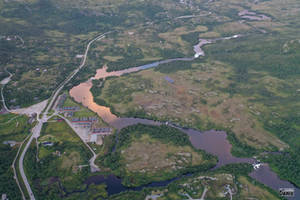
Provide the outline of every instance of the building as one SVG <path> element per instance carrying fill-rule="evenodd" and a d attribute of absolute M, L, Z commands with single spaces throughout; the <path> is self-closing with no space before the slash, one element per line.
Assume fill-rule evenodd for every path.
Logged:
<path fill-rule="evenodd" d="M 15 141 L 10 140 L 8 141 L 4 141 L 3 144 L 7 145 L 11 145 L 9 146 L 12 147 L 16 145 L 18 143 Z"/>
<path fill-rule="evenodd" d="M 60 122 L 65 121 L 61 118 L 56 118 L 55 120 L 58 122 Z"/>
<path fill-rule="evenodd" d="M 67 96 L 65 93 L 61 95 L 60 96 L 58 100 L 57 106 L 58 108 L 62 108 L 64 103 L 67 98 Z"/>
<path fill-rule="evenodd" d="M 168 81 L 168 82 L 173 84 L 174 82 L 175 81 L 170 78 L 171 77 L 165 76 L 165 80 Z"/>
<path fill-rule="evenodd" d="M 59 107 L 59 111 L 64 112 L 74 112 L 80 110 L 80 107 L 78 106 L 68 106 L 64 107 Z"/>
<path fill-rule="evenodd" d="M 93 128 L 92 130 L 92 134 L 109 135 L 110 133 L 111 135 L 112 129 L 108 127 L 105 128 Z"/>
<path fill-rule="evenodd" d="M 80 54 L 76 55 L 76 58 L 83 58 L 85 56 L 83 55 Z"/>
<path fill-rule="evenodd" d="M 74 123 L 88 123 L 97 122 L 98 120 L 98 118 L 96 117 L 75 117 L 70 120 Z"/>
<path fill-rule="evenodd" d="M 8 200 L 7 196 L 4 192 L 4 194 L 2 194 L 1 200 Z"/>
<path fill-rule="evenodd" d="M 98 138 L 98 135 L 96 134 L 92 134 L 90 138 L 90 142 L 96 143 Z"/>
<path fill-rule="evenodd" d="M 74 112 L 66 112 L 65 115 L 65 117 L 73 117 L 74 116 Z"/>

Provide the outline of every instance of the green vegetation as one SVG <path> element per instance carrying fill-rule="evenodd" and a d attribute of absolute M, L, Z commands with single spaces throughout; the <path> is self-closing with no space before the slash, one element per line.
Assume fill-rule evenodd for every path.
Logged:
<path fill-rule="evenodd" d="M 172 200 L 187 199 L 189 195 L 191 198 L 200 199 L 203 194 L 205 199 L 230 199 L 230 194 L 223 194 L 228 186 L 232 192 L 232 200 L 245 199 L 250 199 L 252 198 L 265 200 L 274 199 L 281 199 L 276 192 L 267 188 L 263 185 L 258 183 L 247 175 L 251 171 L 252 167 L 246 164 L 234 164 L 232 165 L 225 166 L 218 170 L 213 172 L 201 173 L 197 173 L 193 175 L 182 178 L 171 183 L 167 187 L 151 188 L 145 188 L 141 191 L 137 192 L 127 192 L 112 196 L 108 199 L 116 200 L 123 199 L 130 199 L 134 200 L 143 199 L 147 197 L 158 195 L 158 200 Z"/>
<path fill-rule="evenodd" d="M 189 61 L 175 61 L 177 62 L 173 62 L 160 65 L 154 69 L 156 70 L 154 71 L 158 71 L 162 73 L 174 73 L 180 70 L 187 70 L 192 69 L 192 63 Z"/>
<path fill-rule="evenodd" d="M 183 126 L 196 128 L 200 130 L 218 129 L 219 130 L 228 130 L 231 141 L 235 146 L 240 148 L 235 150 L 236 155 L 245 156 L 249 156 L 258 152 L 254 149 L 273 151 L 287 146 L 268 131 L 262 127 L 261 119 L 258 111 L 262 105 L 253 103 L 248 97 L 244 97 L 239 94 L 233 95 L 225 91 L 225 88 L 230 88 L 233 81 L 230 78 L 233 73 L 230 66 L 224 64 L 219 62 L 206 61 L 203 63 L 192 63 L 190 69 L 171 72 L 167 75 L 175 82 L 170 84 L 165 78 L 165 74 L 153 69 L 143 71 L 133 74 L 107 80 L 101 84 L 101 88 L 94 94 L 96 103 L 100 99 L 102 104 L 108 102 L 108 106 L 117 114 L 122 116 L 150 118 L 162 121 L 171 121 Z M 235 138 L 231 135 L 235 133 Z M 145 84 L 148 82 L 152 84 Z"/>
<path fill-rule="evenodd" d="M 80 139 L 64 121 L 60 122 L 48 122 L 43 127 L 41 136 L 38 141 L 38 146 L 34 141 L 25 156 L 24 164 L 26 173 L 30 179 L 33 191 L 36 196 L 41 199 L 55 199 L 63 197 L 68 197 L 69 193 L 72 196 L 74 191 L 86 189 L 87 185 L 82 184 L 90 172 L 89 164 L 88 161 L 91 156 L 90 152 Z M 43 142 L 51 142 L 54 146 L 49 146 L 43 145 Z M 92 189 L 90 192 L 94 191 L 96 189 Z"/>
<path fill-rule="evenodd" d="M 180 47 L 174 42 L 174 33 L 170 41 L 168 35 L 176 32 L 177 36 L 190 33 L 192 28 L 200 33 L 207 28 L 194 23 L 187 23 L 179 20 L 175 25 L 168 22 L 180 14 L 192 13 L 189 9 L 177 6 L 177 3 L 170 0 L 168 2 L 154 1 L 141 2 L 136 0 L 128 2 L 124 1 L 111 2 L 107 1 L 96 2 L 91 0 L 86 2 L 76 1 L 36 0 L 24 0 L 26 1 L 10 2 L 1 1 L 0 24 L 2 28 L 0 32 L 0 79 L 6 76 L 5 67 L 14 74 L 5 92 L 9 106 L 27 106 L 41 101 L 49 97 L 54 89 L 80 64 L 81 60 L 75 57 L 83 53 L 87 42 L 96 36 L 107 31 L 118 30 L 108 35 L 108 39 L 94 43 L 91 48 L 87 65 L 65 88 L 70 88 L 88 78 L 102 65 L 107 64 L 109 71 L 132 67 L 158 60 L 176 57 L 182 57 L 193 52 L 186 42 L 180 42 Z M 193 8 L 193 12 L 199 12 L 197 8 Z M 181 29 L 184 24 L 187 28 Z M 171 15 L 169 19 L 167 12 Z"/>
<path fill-rule="evenodd" d="M 299 187 L 300 187 L 300 180 L 299 182 L 300 175 L 299 177 L 300 170 L 299 153 L 299 149 L 293 149 L 289 151 L 289 152 L 281 154 L 275 155 L 270 155 L 266 158 L 263 158 L 264 161 L 270 163 L 272 170 L 273 170 L 278 174 L 281 179 L 288 180 L 290 181 Z"/>
<path fill-rule="evenodd" d="M 242 38 L 220 41 L 203 47 L 206 54 L 205 59 L 198 59 L 192 62 L 176 62 L 162 65 L 152 70 L 143 71 L 132 75 L 106 80 L 98 91 L 93 93 L 97 103 L 111 107 L 112 111 L 120 116 L 141 117 L 164 121 L 171 121 L 183 126 L 196 128 L 202 130 L 216 128 L 228 131 L 228 138 L 233 145 L 232 153 L 237 156 L 247 157 L 255 155 L 263 151 L 287 151 L 289 156 L 284 157 L 285 154 L 271 155 L 265 159 L 279 175 L 299 185 L 299 173 L 300 165 L 297 154 L 300 142 L 299 129 L 299 112 L 300 107 L 299 57 L 297 53 L 300 47 L 299 38 L 296 30 L 299 25 L 299 13 L 294 10 L 295 1 L 291 0 L 283 4 L 278 0 L 254 3 L 250 2 L 238 3 L 234 1 L 213 3 L 202 3 L 201 7 L 197 2 L 192 2 L 194 7 L 206 8 L 212 12 L 209 17 L 184 19 L 185 25 L 179 20 L 169 26 L 162 22 L 144 31 L 151 36 L 164 24 L 165 28 L 157 34 L 161 44 L 165 46 L 166 53 L 172 44 L 176 44 L 174 49 L 179 50 L 186 56 L 192 54 L 192 46 L 200 37 L 211 38 L 247 33 Z M 133 35 L 127 35 L 128 39 L 122 41 L 114 40 L 123 53 L 119 52 L 122 57 L 115 60 L 111 59 L 106 63 L 120 62 L 126 58 L 125 49 L 129 49 L 128 43 L 133 45 L 140 52 L 146 52 L 140 44 L 144 44 L 144 38 L 134 29 L 130 29 Z M 242 23 L 238 13 L 246 9 L 271 18 L 267 20 L 246 20 Z M 148 52 L 149 57 L 156 57 L 158 61 L 164 57 L 160 54 L 154 54 L 155 49 L 153 44 Z M 163 79 L 166 74 L 175 81 L 173 85 Z M 151 87 L 140 88 L 145 79 L 151 83 Z M 288 10 L 292 17 L 287 17 L 282 10 Z M 193 12 L 191 8 L 190 13 L 180 13 L 187 16 Z M 106 44 L 113 44 L 112 40 Z"/>
<path fill-rule="evenodd" d="M 113 173 L 123 178 L 123 185 L 134 186 L 146 184 L 155 181 L 170 179 L 185 173 L 197 171 L 206 170 L 212 167 L 216 164 L 216 158 L 202 151 L 194 149 L 189 140 L 187 135 L 174 128 L 162 125 L 158 127 L 139 124 L 122 129 L 118 135 L 118 143 L 116 144 L 115 151 L 111 151 L 103 160 L 104 165 L 112 169 Z"/>
<path fill-rule="evenodd" d="M 300 137 L 299 133 L 300 129 L 299 123 L 300 121 L 299 112 L 297 115 L 296 111 L 291 111 L 280 117 L 276 116 L 269 117 L 265 121 L 265 128 L 275 133 L 281 139 L 290 145 L 291 148 L 281 154 L 271 154 L 264 158 L 265 161 L 270 163 L 273 170 L 278 173 L 281 178 L 289 180 L 299 187 L 300 187 L 300 159 L 299 155 L 300 145 Z"/>
<path fill-rule="evenodd" d="M 8 199 L 22 199 L 22 197 L 16 182 L 13 177 L 14 175 L 11 166 L 15 158 L 20 144 L 30 132 L 31 125 L 27 123 L 28 119 L 26 116 L 20 116 L 12 114 L 6 114 L 4 115 L 0 115 L 0 142 L 1 140 L 0 149 L 0 183 L 1 181 L 0 190 L 0 194 L 7 194 Z M 11 145 L 2 143 L 6 141 L 13 141 L 17 143 L 13 146 L 9 146 Z"/>
<path fill-rule="evenodd" d="M 232 155 L 239 157 L 251 157 L 258 154 L 259 151 L 256 149 L 237 139 L 234 133 L 230 132 L 230 130 L 227 130 L 227 138 L 232 145 L 232 147 L 231 151 Z"/>
<path fill-rule="evenodd" d="M 113 195 L 109 197 L 109 200 L 123 200 L 128 199 L 135 200 L 144 199 L 146 197 L 146 193 L 145 191 L 137 192 L 131 191 L 127 191 L 129 192 L 120 193 L 122 194 Z"/>
<path fill-rule="evenodd" d="M 262 158 L 281 176 L 300 186 L 300 171 L 299 154 L 300 142 L 299 111 L 300 107 L 299 28 L 300 23 L 299 4 L 298 0 L 246 1 L 188 1 L 160 0 L 144 1 L 104 0 L 98 1 L 92 0 L 82 1 L 34 0 L 12 1 L 0 0 L 0 81 L 8 75 L 5 68 L 14 74 L 10 83 L 5 87 L 4 94 L 9 106 L 28 106 L 48 98 L 54 90 L 82 61 L 75 56 L 82 54 L 89 40 L 106 31 L 115 30 L 104 39 L 93 44 L 88 55 L 87 65 L 71 81 L 65 88 L 69 89 L 92 76 L 98 68 L 107 65 L 109 71 L 124 69 L 171 58 L 193 56 L 193 45 L 197 43 L 199 38 L 216 38 L 229 36 L 242 33 L 244 37 L 220 41 L 203 47 L 206 56 L 191 62 L 174 62 L 126 76 L 98 81 L 94 81 L 93 94 L 97 103 L 111 107 L 113 112 L 121 116 L 141 117 L 174 122 L 183 126 L 205 130 L 214 128 L 226 130 L 233 147 L 233 154 L 239 156 L 252 156 L 263 151 L 283 151 L 285 154 L 273 154 Z M 87 189 L 82 182 L 88 172 L 84 166 L 81 171 L 75 167 L 86 162 L 90 155 L 72 131 L 64 123 L 48 122 L 39 141 L 53 141 L 55 146 L 47 147 L 39 146 L 38 150 L 33 143 L 27 157 L 27 168 L 34 190 L 43 198 L 83 198 L 82 194 L 71 192 L 78 189 Z M 122 153 L 141 153 L 136 150 L 143 147 L 154 148 L 155 152 L 146 151 L 147 155 L 157 152 L 167 153 L 171 161 L 179 150 L 205 158 L 205 154 L 192 148 L 183 137 L 172 133 L 165 127 L 159 127 L 159 131 L 168 135 L 169 142 L 149 128 L 137 125 L 134 129 L 124 129 L 133 135 L 120 134 L 116 152 L 111 151 L 114 137 L 109 137 L 101 149 L 101 161 L 118 174 L 123 173 L 134 180 L 125 178 L 126 185 L 135 185 L 144 183 L 140 177 L 145 174 L 134 170 L 143 170 L 132 166 L 126 167 L 127 162 L 134 163 L 130 156 L 124 157 Z M 0 115 L 1 139 L 8 140 L 22 141 L 29 131 L 30 125 L 26 125 L 26 118 L 21 116 L 7 123 L 11 115 Z M 8 180 L 11 175 L 9 164 L 16 153 L 16 146 L 11 147 L 1 144 L 1 176 L 6 184 L 1 188 L 15 187 Z M 245 174 L 233 179 L 248 188 L 248 193 L 240 188 L 237 199 L 249 197 L 249 191 L 259 195 L 251 198 L 268 199 L 274 198 L 268 192 L 264 193 L 260 186 L 254 185 Z M 193 161 L 181 155 L 182 169 L 156 176 L 149 172 L 146 181 L 169 178 L 195 168 Z M 268 19 L 258 20 L 243 19 L 238 13 L 246 9 L 269 17 Z M 85 198 L 98 198 L 94 191 L 101 190 L 100 198 L 106 198 L 103 186 L 90 186 L 83 194 L 89 193 Z M 170 199 L 183 198 L 174 189 L 164 196 Z M 91 114 L 87 109 L 83 109 L 74 116 L 87 116 Z M 15 189 L 9 195 L 12 199 L 19 194 Z M 220 191 L 220 185 L 214 186 L 209 182 L 208 186 Z M 69 98 L 65 105 L 76 105 Z M 164 80 L 167 74 L 175 83 Z M 134 195 L 140 196 L 134 192 L 129 192 L 123 195 Z M 204 191 L 202 183 L 197 195 Z M 208 193 L 209 198 L 216 198 L 215 194 Z M 40 161 L 34 160 L 37 153 Z M 239 172 L 235 171 L 230 175 L 234 176 Z M 60 188 L 61 183 L 67 192 Z M 206 168 L 213 162 L 208 161 Z M 140 133 L 145 128 L 148 132 Z"/>
<path fill-rule="evenodd" d="M 79 107 L 79 110 L 74 112 L 73 116 L 68 118 L 70 121 L 73 117 L 75 118 L 80 117 L 78 118 L 85 117 L 96 117 L 98 120 L 95 125 L 97 125 L 97 127 L 106 127 L 108 126 L 98 115 L 82 105 L 78 103 L 77 103 L 68 95 L 67 99 L 66 100 L 63 105 L 65 107 Z"/>

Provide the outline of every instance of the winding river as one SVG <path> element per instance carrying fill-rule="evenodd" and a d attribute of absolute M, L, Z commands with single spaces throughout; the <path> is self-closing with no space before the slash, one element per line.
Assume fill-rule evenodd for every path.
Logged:
<path fill-rule="evenodd" d="M 234 39 L 242 36 L 240 35 L 232 35 L 234 36 L 214 39 L 199 39 L 199 43 L 193 47 L 195 52 L 194 57 L 190 58 L 178 58 L 163 60 L 140 66 L 118 71 L 108 72 L 106 67 L 97 70 L 96 75 L 87 81 L 76 86 L 70 90 L 70 96 L 73 97 L 76 102 L 80 103 L 91 110 L 97 113 L 102 119 L 113 127 L 119 129 L 139 123 L 151 125 L 160 125 L 164 122 L 159 122 L 151 120 L 135 118 L 120 118 L 110 112 L 110 108 L 96 104 L 93 99 L 93 96 L 90 90 L 92 86 L 92 80 L 122 75 L 156 67 L 162 64 L 178 61 L 192 61 L 205 54 L 202 48 L 204 45 L 213 43 L 222 40 Z M 254 163 L 256 159 L 248 158 L 238 158 L 231 155 L 231 145 L 228 141 L 226 132 L 222 131 L 214 131 L 214 130 L 202 132 L 192 129 L 184 129 L 169 123 L 169 125 L 177 128 L 189 135 L 192 145 L 196 148 L 204 150 L 207 152 L 217 156 L 219 160 L 216 167 L 214 169 L 227 164 L 234 163 Z M 262 165 L 258 170 L 254 170 L 250 175 L 250 176 L 272 188 L 276 191 L 280 188 L 295 188 L 296 193 L 294 198 L 288 198 L 291 199 L 300 199 L 300 190 L 287 181 L 280 180 L 278 176 L 273 172 L 270 169 L 268 165 Z M 96 176 L 90 177 L 87 181 L 88 184 L 93 183 L 99 184 L 106 183 L 109 195 L 119 193 L 128 190 L 140 190 L 144 187 L 165 186 L 171 182 L 181 177 L 179 177 L 171 180 L 155 182 L 145 186 L 134 188 L 129 188 L 125 187 L 121 184 L 121 180 L 113 175 L 107 177 L 101 176 Z"/>

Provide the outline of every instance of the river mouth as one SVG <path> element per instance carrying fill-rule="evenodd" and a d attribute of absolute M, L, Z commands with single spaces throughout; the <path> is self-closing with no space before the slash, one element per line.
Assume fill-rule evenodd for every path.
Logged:
<path fill-rule="evenodd" d="M 116 76 L 122 76 L 122 75 L 156 67 L 162 64 L 178 61 L 192 61 L 200 56 L 204 56 L 205 54 L 201 48 L 203 45 L 210 44 L 219 40 L 225 40 L 242 37 L 239 35 L 234 35 L 234 36 L 222 38 L 218 38 L 213 40 L 204 40 L 200 39 L 198 44 L 194 46 L 195 55 L 191 58 L 177 58 L 154 62 L 149 64 L 123 70 L 119 71 L 107 72 L 107 68 L 105 66 L 97 71 L 96 75 L 87 81 L 74 87 L 69 91 L 70 95 L 76 102 L 80 103 L 91 110 L 95 112 L 106 122 L 111 126 L 119 130 L 128 126 L 137 124 L 139 123 L 149 125 L 160 125 L 165 123 L 146 119 L 134 118 L 119 118 L 111 112 L 109 107 L 101 106 L 94 102 L 93 96 L 90 90 L 92 87 L 92 80 Z M 252 164 L 256 162 L 254 158 L 238 158 L 231 155 L 231 145 L 227 139 L 227 135 L 225 131 L 214 131 L 214 130 L 202 132 L 192 129 L 185 129 L 169 123 L 168 125 L 176 128 L 189 135 L 190 141 L 195 148 L 200 149 L 217 156 L 219 160 L 217 164 L 213 169 L 215 169 L 227 164 L 234 163 L 248 163 Z M 122 185 L 122 180 L 114 175 L 110 175 L 106 177 L 102 176 L 93 176 L 87 179 L 86 183 L 89 184 L 93 183 L 97 184 L 101 184 L 105 183 L 107 186 L 108 195 L 117 194 L 121 192 L 130 190 L 139 191 L 146 187 L 154 187 L 165 186 L 182 177 L 178 177 L 170 180 L 154 182 L 144 186 L 133 188 L 129 188 Z M 295 188 L 296 193 L 294 198 L 288 198 L 291 199 L 297 199 L 300 195 L 300 190 L 287 181 L 280 180 L 278 176 L 273 172 L 272 172 L 268 166 L 263 166 L 258 170 L 254 170 L 250 175 L 251 177 L 264 184 L 270 187 L 276 191 L 280 188 L 285 187 L 290 187 Z"/>

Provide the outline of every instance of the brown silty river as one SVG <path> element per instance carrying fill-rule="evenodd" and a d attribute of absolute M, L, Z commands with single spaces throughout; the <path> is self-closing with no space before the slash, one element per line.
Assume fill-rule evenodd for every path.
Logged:
<path fill-rule="evenodd" d="M 199 43 L 193 47 L 195 52 L 194 57 L 188 58 L 179 58 L 169 59 L 158 61 L 148 64 L 136 67 L 126 69 L 118 71 L 107 72 L 107 67 L 104 67 L 97 70 L 96 75 L 87 81 L 78 85 L 74 87 L 70 90 L 70 96 L 74 98 L 78 102 L 82 104 L 98 114 L 103 120 L 111 125 L 116 128 L 120 129 L 129 125 L 140 123 L 151 124 L 160 124 L 150 120 L 141 119 L 125 118 L 119 118 L 110 112 L 110 109 L 107 107 L 98 105 L 94 102 L 92 94 L 90 90 L 92 86 L 92 79 L 104 79 L 109 77 L 118 76 L 143 70 L 156 67 L 160 65 L 177 61 L 192 61 L 200 56 L 205 56 L 204 52 L 201 48 L 205 45 L 213 43 L 220 40 L 224 40 L 235 39 L 240 37 L 243 35 L 233 35 L 233 36 L 221 38 L 213 39 L 199 39 Z"/>
<path fill-rule="evenodd" d="M 177 61 L 192 61 L 200 56 L 204 56 L 204 52 L 201 48 L 202 45 L 209 44 L 219 40 L 231 39 L 240 37 L 240 35 L 233 35 L 235 36 L 205 41 L 205 43 L 201 38 L 198 44 L 194 46 L 195 54 L 194 58 L 178 58 L 159 61 L 141 66 L 118 71 L 107 72 L 107 66 L 97 70 L 96 75 L 87 81 L 74 87 L 69 91 L 70 95 L 76 102 L 80 103 L 91 110 L 95 112 L 106 122 L 111 126 L 118 129 L 121 129 L 128 126 L 140 123 L 142 124 L 155 125 L 160 125 L 165 123 L 146 119 L 132 118 L 121 118 L 111 113 L 110 108 L 109 107 L 101 106 L 94 102 L 93 96 L 90 90 L 92 87 L 92 80 L 116 76 L 121 76 L 121 75 L 135 72 L 159 66 L 161 64 Z M 179 129 L 189 135 L 192 145 L 196 148 L 204 150 L 207 152 L 217 156 L 219 160 L 215 168 L 232 163 L 254 163 L 256 159 L 248 158 L 238 158 L 231 155 L 231 145 L 228 141 L 226 132 L 222 131 L 210 131 L 202 132 L 192 129 L 185 129 L 170 123 L 168 125 Z M 250 176 L 276 190 L 282 187 L 295 187 L 287 181 L 280 180 L 278 176 L 273 172 L 270 169 L 267 165 L 263 165 L 260 169 L 253 171 Z M 296 188 L 296 196 L 288 199 L 300 199 L 299 194 L 300 194 L 299 189 Z"/>

